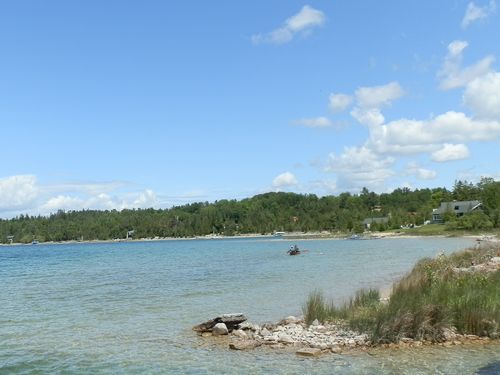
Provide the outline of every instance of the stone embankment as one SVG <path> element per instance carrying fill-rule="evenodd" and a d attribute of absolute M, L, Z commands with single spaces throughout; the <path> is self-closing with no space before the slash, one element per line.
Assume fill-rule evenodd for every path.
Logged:
<path fill-rule="evenodd" d="M 243 314 L 226 314 L 194 327 L 193 328 L 199 335 L 206 338 L 213 337 L 218 343 L 227 345 L 232 350 L 248 350 L 263 347 L 293 351 L 298 355 L 309 356 L 316 356 L 326 353 L 333 353 L 338 354 L 350 350 L 358 349 L 365 350 L 374 346 L 367 335 L 350 330 L 340 323 L 327 323 L 321 324 L 316 320 L 308 327 L 302 319 L 290 316 L 277 323 L 267 323 L 260 325 L 250 323 Z M 491 341 L 487 338 L 483 338 L 473 335 L 460 335 L 451 330 L 444 330 L 443 335 L 445 340 L 437 345 L 446 346 L 461 345 L 467 343 Z M 426 341 L 419 341 L 408 338 L 402 338 L 398 343 L 382 344 L 376 346 L 394 349 L 436 344 Z"/>
<path fill-rule="evenodd" d="M 242 314 L 226 314 L 192 328 L 204 337 L 219 336 L 229 336 L 229 349 L 240 350 L 253 349 L 260 346 L 266 346 L 273 349 L 294 349 L 298 355 L 315 356 L 325 352 L 341 353 L 345 348 L 367 347 L 371 344 L 367 336 L 344 328 L 340 325 L 332 324 L 321 324 L 316 320 L 308 327 L 302 319 L 291 316 L 286 318 L 275 324 L 267 323 L 261 326 L 247 322 L 246 318 L 237 325 L 226 326 L 221 320 L 233 319 L 230 316 L 238 316 L 241 320 Z"/>

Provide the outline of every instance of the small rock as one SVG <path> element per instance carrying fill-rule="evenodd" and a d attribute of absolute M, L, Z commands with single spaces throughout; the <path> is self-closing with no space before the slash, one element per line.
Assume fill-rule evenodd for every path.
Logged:
<path fill-rule="evenodd" d="M 315 348 L 304 348 L 299 350 L 295 353 L 298 355 L 311 357 L 315 357 L 320 355 L 321 353 L 321 349 Z"/>
<path fill-rule="evenodd" d="M 266 328 L 264 328 L 260 331 L 260 335 L 263 337 L 266 337 L 271 335 L 270 331 Z"/>
<path fill-rule="evenodd" d="M 292 324 L 296 324 L 301 321 L 300 320 L 294 316 L 288 316 L 280 321 L 279 324 L 286 325 Z"/>
<path fill-rule="evenodd" d="M 321 323 L 317 320 L 319 319 L 315 319 L 311 324 L 311 326 L 319 326 L 320 324 Z"/>
<path fill-rule="evenodd" d="M 236 340 L 238 341 L 233 341 L 229 343 L 229 348 L 235 350 L 248 350 L 253 349 L 261 345 L 258 341 L 252 340 Z"/>
<path fill-rule="evenodd" d="M 453 330 L 447 328 L 443 328 L 442 331 L 443 336 L 446 341 L 451 341 L 455 339 L 457 335 L 456 334 Z"/>
<path fill-rule="evenodd" d="M 256 331 L 256 329 L 255 325 L 249 322 L 244 322 L 239 325 L 239 329 L 246 330 Z"/>
<path fill-rule="evenodd" d="M 222 323 L 217 323 L 212 329 L 212 334 L 215 336 L 223 335 L 227 335 L 228 334 L 228 330 L 226 324 Z"/>
<path fill-rule="evenodd" d="M 280 343 L 276 344 L 273 344 L 269 345 L 269 348 L 274 349 L 284 349 L 285 347 L 286 346 Z"/>
<path fill-rule="evenodd" d="M 232 332 L 234 336 L 238 337 L 242 339 L 247 339 L 248 337 L 248 336 L 243 330 L 239 329 L 237 330 L 235 330 Z"/>
<path fill-rule="evenodd" d="M 285 344 L 293 344 L 294 342 L 294 340 L 288 335 L 284 333 L 278 335 L 278 341 Z"/>
<path fill-rule="evenodd" d="M 341 354 L 342 352 L 342 351 L 341 347 L 337 345 L 334 345 L 330 347 L 331 352 L 335 354 Z"/>
<path fill-rule="evenodd" d="M 493 257 L 489 262 L 489 264 L 494 265 L 500 266 L 500 257 Z"/>
<path fill-rule="evenodd" d="M 328 330 L 325 326 L 321 325 L 317 325 L 313 327 L 313 329 L 315 332 L 324 333 L 328 331 Z"/>

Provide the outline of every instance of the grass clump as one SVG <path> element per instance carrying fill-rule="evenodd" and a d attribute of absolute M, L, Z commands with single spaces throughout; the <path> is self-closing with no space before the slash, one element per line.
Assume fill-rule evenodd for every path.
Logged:
<path fill-rule="evenodd" d="M 379 343 L 397 342 L 403 337 L 438 342 L 446 340 L 446 331 L 451 330 L 463 334 L 470 334 L 498 338 L 500 317 L 500 270 L 474 270 L 471 266 L 485 264 L 495 256 L 500 256 L 500 246 L 490 246 L 477 249 L 470 249 L 448 256 L 440 255 L 435 259 L 425 259 L 416 264 L 413 270 L 393 286 L 393 291 L 388 303 L 380 302 L 378 292 L 373 290 L 361 290 L 347 303 L 340 307 L 336 307 L 325 299 L 320 292 L 316 291 L 311 295 L 303 310 L 307 322 L 311 322 L 315 319 L 322 321 L 343 319 L 353 329 L 370 334 L 372 342 Z"/>

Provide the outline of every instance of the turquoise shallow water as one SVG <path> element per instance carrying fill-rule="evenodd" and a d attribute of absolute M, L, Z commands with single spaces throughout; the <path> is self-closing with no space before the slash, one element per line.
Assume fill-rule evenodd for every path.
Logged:
<path fill-rule="evenodd" d="M 461 239 L 428 238 L 424 239 L 396 239 L 361 241 L 337 240 L 295 241 L 300 247 L 309 251 L 293 258 L 285 254 L 291 242 L 278 239 L 238 239 L 47 245 L 0 247 L 0 374 L 63 373 L 79 374 L 116 373 L 260 374 L 401 373 L 471 373 L 500 357 L 498 344 L 479 347 L 425 348 L 409 351 L 346 354 L 341 356 L 327 355 L 315 360 L 297 358 L 294 354 L 261 350 L 243 353 L 209 345 L 191 331 L 192 326 L 222 313 L 243 312 L 254 322 L 274 321 L 288 315 L 300 315 L 302 304 L 311 290 L 320 289 L 339 303 L 361 287 L 386 287 L 408 270 L 419 258 L 436 255 L 440 251 L 451 252 L 471 245 L 472 241 Z"/>

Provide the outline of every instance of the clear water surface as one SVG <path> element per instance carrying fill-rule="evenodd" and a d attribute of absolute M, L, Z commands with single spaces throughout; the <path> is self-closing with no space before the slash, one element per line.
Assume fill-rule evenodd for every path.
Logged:
<path fill-rule="evenodd" d="M 222 347 L 208 344 L 191 331 L 192 326 L 222 313 L 243 312 L 253 323 L 275 321 L 285 316 L 301 314 L 301 307 L 310 291 L 319 289 L 339 303 L 360 288 L 385 288 L 408 271 L 418 259 L 443 251 L 447 253 L 473 245 L 472 241 L 458 238 L 416 238 L 360 241 L 346 240 L 307 240 L 294 242 L 307 251 L 298 256 L 287 256 L 286 251 L 292 242 L 280 239 L 173 240 L 169 241 L 10 246 L 0 246 L 0 374 L 117 374 L 169 373 L 194 374 L 364 374 L 472 373 L 500 357 L 498 344 L 469 347 L 437 348 L 328 355 L 315 359 L 302 359 L 291 353 L 259 349 L 248 352 L 235 352 Z"/>

